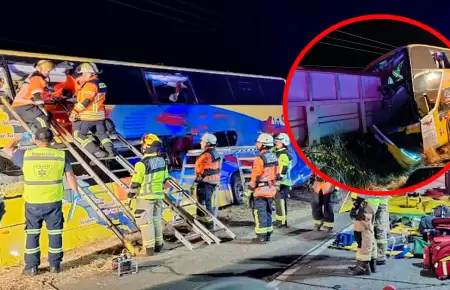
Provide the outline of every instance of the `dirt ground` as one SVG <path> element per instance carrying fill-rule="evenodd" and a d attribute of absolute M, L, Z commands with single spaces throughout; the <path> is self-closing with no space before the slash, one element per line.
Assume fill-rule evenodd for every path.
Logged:
<path fill-rule="evenodd" d="M 120 246 L 116 238 L 112 238 L 83 248 L 78 250 L 65 253 L 63 268 L 63 272 L 59 274 L 51 274 L 47 272 L 48 265 L 43 264 L 39 270 L 43 272 L 33 278 L 21 276 L 22 266 L 13 267 L 6 269 L 0 269 L 0 275 L 1 279 L 0 290 L 16 290 L 31 289 L 35 290 L 54 289 L 58 289 L 57 285 L 75 283 L 81 279 L 103 274 L 111 273 L 111 263 L 113 258 L 120 252 L 120 248 L 112 252 L 111 247 Z M 251 211 L 245 206 L 231 206 L 221 210 L 218 217 L 238 236 L 244 236 L 249 234 L 253 231 L 250 225 L 253 219 Z M 303 212 L 309 209 L 309 203 L 310 195 L 303 190 L 292 192 L 288 205 L 288 212 Z M 173 244 L 166 241 L 165 247 L 173 251 L 185 250 L 181 244 L 177 243 Z M 139 252 L 138 257 L 144 255 Z"/>

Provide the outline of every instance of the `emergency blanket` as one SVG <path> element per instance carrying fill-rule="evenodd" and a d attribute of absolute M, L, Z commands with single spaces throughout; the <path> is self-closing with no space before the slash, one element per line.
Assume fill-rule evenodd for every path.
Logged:
<path fill-rule="evenodd" d="M 343 232 L 338 234 L 335 240 L 328 248 L 333 249 L 338 249 L 356 252 L 357 248 L 357 244 L 354 240 L 353 232 Z M 407 243 L 401 243 L 391 242 L 386 253 L 387 256 L 391 256 L 396 259 L 405 258 L 411 258 L 415 257 Z M 398 239 L 404 241 L 408 239 Z M 393 241 L 397 239 L 391 239 Z"/>

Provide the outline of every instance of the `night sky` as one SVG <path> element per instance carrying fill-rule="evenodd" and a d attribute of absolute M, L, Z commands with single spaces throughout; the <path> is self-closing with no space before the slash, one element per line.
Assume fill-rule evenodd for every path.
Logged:
<path fill-rule="evenodd" d="M 229 0 L 225 1 L 171 0 L 96 0 L 62 1 L 47 0 L 43 1 L 3 1 L 1 8 L 2 30 L 0 36 L 0 46 L 5 49 L 12 49 L 144 62 L 197 68 L 261 74 L 286 77 L 293 61 L 304 46 L 321 31 L 344 19 L 370 13 L 389 13 L 410 17 L 429 25 L 449 37 L 448 11 L 440 6 L 442 2 L 411 5 L 411 1 L 396 0 L 362 1 L 307 1 Z M 367 23 L 341 29 L 347 32 L 396 46 L 414 42 L 443 45 L 423 33 L 405 25 Z M 303 64 L 363 67 L 378 55 L 376 54 L 322 45 L 311 52 Z M 387 51 L 325 38 L 323 42 L 332 43 L 380 52 Z M 386 46 L 361 40 L 347 35 L 334 33 L 333 37 L 386 48 Z"/>

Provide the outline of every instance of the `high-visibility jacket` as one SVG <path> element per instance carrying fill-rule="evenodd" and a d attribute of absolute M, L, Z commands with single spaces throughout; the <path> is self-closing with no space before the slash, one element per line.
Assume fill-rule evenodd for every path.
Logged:
<path fill-rule="evenodd" d="M 381 200 L 386 200 L 387 203 L 387 197 L 383 196 L 376 196 L 361 194 L 357 194 L 357 197 L 363 198 L 368 204 L 374 206 L 378 206 L 381 204 Z"/>
<path fill-rule="evenodd" d="M 30 105 L 29 101 L 37 101 L 44 100 L 44 94 L 48 92 L 46 92 L 48 83 L 49 83 L 49 79 L 45 77 L 37 71 L 35 71 L 28 76 L 25 81 L 21 86 L 12 103 L 12 107 L 17 107 L 26 105 Z"/>
<path fill-rule="evenodd" d="M 326 181 L 318 181 L 316 180 L 313 185 L 312 190 L 313 188 L 314 193 L 319 194 L 321 190 L 323 194 L 331 194 L 329 193 L 333 192 L 334 188 L 332 184 Z"/>
<path fill-rule="evenodd" d="M 136 163 L 133 175 L 131 181 L 132 182 L 131 187 L 140 187 L 138 198 L 153 200 L 157 200 L 164 199 L 165 196 L 164 189 L 165 180 L 169 177 L 167 164 L 164 158 L 160 156 L 155 153 L 150 154 L 145 154 L 142 160 Z"/>
<path fill-rule="evenodd" d="M 273 198 L 277 191 L 276 183 L 278 168 L 278 161 L 277 157 L 274 153 L 267 150 L 262 150 L 260 156 L 255 159 L 253 164 L 249 186 L 254 189 L 253 195 L 254 197 Z"/>
<path fill-rule="evenodd" d="M 278 173 L 279 175 L 282 179 L 280 183 L 282 185 L 291 186 L 292 182 L 290 173 L 292 168 L 292 157 L 289 152 L 287 148 L 282 148 L 280 149 L 276 149 L 275 154 L 277 155 L 278 159 Z"/>
<path fill-rule="evenodd" d="M 211 147 L 205 150 L 197 159 L 195 163 L 195 175 L 203 177 L 202 181 L 213 184 L 220 184 L 220 178 L 221 172 L 220 163 L 221 157 L 217 150 Z"/>
<path fill-rule="evenodd" d="M 65 151 L 47 147 L 39 147 L 30 150 L 26 150 L 24 154 L 23 169 L 22 167 L 24 178 L 24 190 L 23 197 L 26 203 L 41 204 L 63 201 L 64 193 L 64 189 L 63 182 L 65 162 Z"/>
<path fill-rule="evenodd" d="M 97 77 L 95 77 L 82 84 L 77 84 L 77 89 L 76 96 L 77 102 L 73 109 L 78 115 L 79 120 L 84 121 L 100 121 L 106 119 L 106 113 L 104 104 L 106 96 L 107 89 L 106 84 L 97 79 Z"/>

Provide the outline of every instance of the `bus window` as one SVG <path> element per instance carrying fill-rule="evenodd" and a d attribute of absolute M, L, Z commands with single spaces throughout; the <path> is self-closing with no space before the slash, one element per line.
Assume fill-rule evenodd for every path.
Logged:
<path fill-rule="evenodd" d="M 390 56 L 368 70 L 379 74 L 381 81 L 382 85 L 393 85 L 398 83 L 402 83 L 403 80 L 405 80 L 406 72 L 406 68 L 404 60 L 405 60 L 405 54 L 406 50 L 401 50 L 396 53 Z"/>
<path fill-rule="evenodd" d="M 106 85 L 108 89 L 105 103 L 109 105 L 138 105 L 153 104 L 153 100 L 143 76 L 141 68 L 106 64 L 97 64 L 97 68 L 103 72 L 98 76 Z"/>
<path fill-rule="evenodd" d="M 145 71 L 145 78 L 149 87 L 151 88 L 151 93 L 153 98 L 157 103 L 162 104 L 195 104 L 196 100 L 194 92 L 190 84 L 189 78 L 185 75 L 180 73 L 174 72 L 165 72 L 149 71 Z"/>
<path fill-rule="evenodd" d="M 436 68 L 441 69 L 448 69 L 450 68 L 450 64 L 448 59 L 446 53 L 442 51 L 430 51 L 434 62 L 435 62 L 436 66 Z"/>
<path fill-rule="evenodd" d="M 427 113 L 427 110 L 420 104 L 423 104 L 422 98 L 425 98 L 428 104 L 428 111 L 432 110 L 435 106 L 440 86 L 442 76 L 442 72 L 436 71 L 437 72 L 432 72 L 421 74 L 415 77 L 413 81 L 413 87 L 415 99 L 417 104 L 423 107 L 419 108 L 421 112 L 421 115 Z"/>
<path fill-rule="evenodd" d="M 223 147 L 236 146 L 238 134 L 237 135 L 236 131 L 221 131 L 219 132 L 215 132 L 214 134 L 217 138 L 217 147 Z"/>
<path fill-rule="evenodd" d="M 446 87 L 448 88 L 444 88 L 441 90 L 441 94 L 438 111 L 441 113 L 442 113 L 450 111 L 450 87 Z"/>

